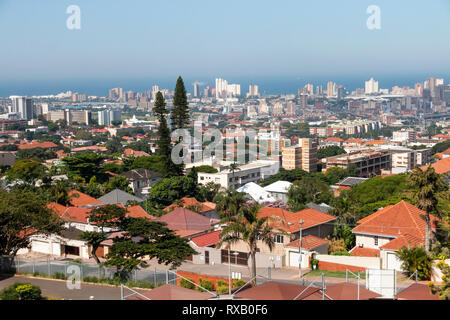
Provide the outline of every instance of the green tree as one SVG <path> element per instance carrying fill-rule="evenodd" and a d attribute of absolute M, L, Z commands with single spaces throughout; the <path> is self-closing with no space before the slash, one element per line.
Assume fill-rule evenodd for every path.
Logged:
<path fill-rule="evenodd" d="M 108 151 L 108 153 L 113 154 L 122 153 L 124 149 L 120 138 L 118 137 L 113 137 L 113 138 L 107 141 L 105 145 Z"/>
<path fill-rule="evenodd" d="M 38 179 L 42 178 L 45 174 L 45 167 L 39 162 L 27 159 L 22 159 L 24 160 L 19 160 L 15 162 L 12 166 L 7 172 L 8 180 L 12 181 L 18 179 L 23 181 L 27 183 L 34 184 Z"/>
<path fill-rule="evenodd" d="M 59 234 L 62 228 L 63 223 L 60 218 L 46 207 L 46 199 L 42 196 L 25 189 L 16 189 L 9 192 L 0 189 L 0 256 L 4 255 L 14 257 L 19 249 L 25 248 L 30 245 L 30 237 L 36 234 Z"/>
<path fill-rule="evenodd" d="M 103 184 L 103 191 L 105 194 L 113 190 L 118 189 L 134 195 L 133 191 L 129 185 L 129 182 L 127 178 L 119 175 L 120 176 L 115 176 L 113 177 L 107 182 Z"/>
<path fill-rule="evenodd" d="M 166 227 L 163 223 L 151 221 L 141 218 L 129 218 L 125 227 L 120 230 L 124 231 L 123 236 L 114 238 L 111 250 L 106 257 L 107 261 L 105 263 L 106 266 L 113 266 L 117 268 L 119 274 L 128 274 L 133 270 L 137 268 L 144 268 L 148 266 L 147 260 L 156 258 L 158 263 L 167 265 L 171 264 L 172 268 L 178 267 L 189 256 L 196 254 L 198 253 L 189 246 L 189 240 L 178 236 L 171 230 Z"/>
<path fill-rule="evenodd" d="M 42 300 L 41 291 L 40 287 L 38 286 L 27 283 L 21 283 L 17 282 L 12 285 L 4 289 L 0 293 L 0 300 Z"/>
<path fill-rule="evenodd" d="M 67 182 L 63 181 L 58 181 L 57 183 L 50 186 L 47 191 L 49 194 L 49 201 L 57 203 L 61 205 L 66 206 L 70 205 L 72 198 L 76 196 L 80 196 L 78 194 L 74 194 L 71 196 L 69 195 L 70 187 L 69 187 Z"/>
<path fill-rule="evenodd" d="M 288 204 L 292 209 L 297 211 L 306 208 L 307 203 L 311 202 L 319 204 L 323 202 L 328 203 L 332 200 L 332 195 L 328 185 L 319 178 L 315 176 L 311 177 L 307 176 L 302 179 L 293 183 L 290 188 L 288 192 Z"/>
<path fill-rule="evenodd" d="M 162 205 L 167 206 L 171 204 L 177 200 L 186 197 L 193 197 L 198 193 L 198 188 L 196 182 L 191 178 L 183 176 L 177 176 L 169 178 L 165 178 L 160 181 L 151 187 L 148 199 L 150 202 Z"/>
<path fill-rule="evenodd" d="M 426 212 L 425 217 L 426 224 L 425 245 L 426 252 L 429 252 L 432 238 L 431 221 L 431 215 L 434 215 L 435 217 L 442 218 L 442 214 L 438 209 L 438 194 L 440 194 L 447 190 L 448 188 L 440 175 L 436 173 L 434 169 L 430 166 L 425 170 L 417 168 L 409 175 L 407 181 L 410 186 L 414 187 L 414 189 L 408 193 L 412 194 L 412 198 L 417 201 L 417 206 L 421 209 Z"/>
<path fill-rule="evenodd" d="M 70 176 L 79 176 L 88 181 L 94 176 L 95 176 L 101 180 L 104 179 L 104 175 L 99 169 L 104 160 L 104 156 L 99 155 L 92 152 L 89 152 L 64 158 L 63 157 L 62 161 Z"/>
<path fill-rule="evenodd" d="M 229 217 L 238 215 L 241 211 L 248 201 L 244 193 L 237 192 L 236 190 L 224 190 L 217 195 L 213 200 L 216 204 L 216 209 L 215 207 L 216 212 L 220 214 L 221 218 Z"/>
<path fill-rule="evenodd" d="M 337 146 L 327 146 L 329 147 L 322 148 L 317 151 L 317 155 L 318 159 L 320 159 L 334 156 L 342 154 L 345 154 L 346 152 L 344 149 Z"/>
<path fill-rule="evenodd" d="M 237 215 L 231 216 L 224 216 L 222 221 L 225 225 L 220 234 L 220 241 L 217 246 L 219 248 L 225 243 L 234 243 L 242 241 L 248 245 L 251 261 L 251 272 L 252 284 L 256 286 L 256 253 L 258 249 L 258 241 L 260 241 L 268 247 L 271 252 L 275 244 L 275 236 L 278 234 L 284 234 L 285 232 L 279 229 L 275 229 L 271 223 L 274 219 L 268 217 L 258 218 L 258 212 L 261 207 L 257 204 L 251 204 L 253 205 L 243 207 Z"/>
<path fill-rule="evenodd" d="M 431 276 L 432 260 L 430 256 L 427 252 L 424 247 L 415 247 L 411 249 L 408 244 L 408 247 L 403 247 L 396 252 L 397 257 L 402 261 L 402 268 L 407 275 L 410 276 L 417 271 L 418 273 L 418 278 L 421 280 L 429 280 Z"/>
<path fill-rule="evenodd" d="M 188 104 L 186 91 L 183 80 L 180 75 L 177 81 L 174 93 L 173 104 L 172 117 L 174 125 L 172 129 L 184 129 L 189 123 L 190 118 L 189 111 L 189 104 Z"/>
<path fill-rule="evenodd" d="M 220 184 L 216 184 L 212 181 L 205 184 L 206 185 L 199 186 L 199 190 L 197 200 L 202 201 L 207 201 L 212 202 L 214 199 L 219 193 L 221 189 L 222 188 Z"/>
<path fill-rule="evenodd" d="M 86 231 L 80 234 L 80 239 L 86 241 L 91 248 L 91 254 L 95 261 L 100 265 L 100 261 L 97 256 L 96 252 L 102 242 L 107 239 L 107 236 L 121 227 L 125 225 L 125 221 L 127 210 L 123 208 L 116 205 L 108 205 L 100 207 L 94 209 L 90 212 L 89 221 L 98 226 L 101 230 L 97 232 L 93 231 Z M 106 229 L 111 231 L 105 231 L 105 227 Z"/>
<path fill-rule="evenodd" d="M 171 142 L 170 131 L 167 123 L 166 116 L 168 112 L 166 108 L 166 103 L 162 94 L 159 90 L 156 96 L 155 103 L 153 108 L 153 112 L 157 117 L 159 122 L 158 133 L 159 138 L 158 143 L 158 154 L 170 159 L 171 151 Z"/>

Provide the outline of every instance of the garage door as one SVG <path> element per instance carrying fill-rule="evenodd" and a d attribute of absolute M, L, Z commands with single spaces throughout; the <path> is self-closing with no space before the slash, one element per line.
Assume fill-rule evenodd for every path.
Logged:
<path fill-rule="evenodd" d="M 289 257 L 289 266 L 294 267 L 298 267 L 299 265 L 299 253 L 295 252 L 290 252 Z M 308 266 L 308 260 L 305 254 L 303 252 L 302 255 L 302 268 L 307 268 Z"/>
<path fill-rule="evenodd" d="M 34 252 L 37 252 L 46 254 L 50 254 L 49 242 L 37 241 L 32 241 L 32 249 L 30 249 Z"/>
<path fill-rule="evenodd" d="M 387 269 L 402 271 L 401 265 L 402 263 L 400 259 L 393 253 L 387 253 Z"/>

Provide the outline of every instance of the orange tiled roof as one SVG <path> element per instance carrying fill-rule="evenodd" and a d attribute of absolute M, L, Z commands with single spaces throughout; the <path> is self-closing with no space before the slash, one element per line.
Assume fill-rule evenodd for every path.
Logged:
<path fill-rule="evenodd" d="M 329 242 L 325 239 L 320 238 L 312 235 L 308 235 L 302 238 L 302 247 L 303 249 L 307 249 L 309 250 L 328 243 Z M 299 248 L 299 239 L 295 240 L 286 245 L 289 247 Z"/>
<path fill-rule="evenodd" d="M 137 205 L 138 206 L 133 206 L 127 207 L 127 216 L 134 218 L 144 218 L 149 220 L 153 220 L 154 218 L 146 212 L 145 211 L 141 206 Z"/>
<path fill-rule="evenodd" d="M 90 205 L 99 204 L 102 202 L 88 195 L 76 190 L 72 190 L 68 192 L 69 196 L 73 196 L 70 202 L 73 206 L 77 207 L 81 207 Z M 74 196 L 77 195 L 79 196 Z"/>
<path fill-rule="evenodd" d="M 355 247 L 349 251 L 350 254 L 354 256 L 369 257 L 379 257 L 380 255 L 380 251 L 379 249 L 365 248 L 361 248 L 357 246 Z"/>
<path fill-rule="evenodd" d="M 425 235 L 426 224 L 423 218 L 425 212 L 405 201 L 402 201 L 396 204 L 388 206 L 358 221 L 359 225 L 351 230 L 355 233 L 363 233 L 387 235 L 395 238 L 405 234 L 409 234 L 422 239 Z M 432 217 L 432 227 L 435 228 L 436 218 Z"/>
<path fill-rule="evenodd" d="M 35 142 L 31 142 L 33 143 L 26 144 L 22 144 L 17 147 L 21 150 L 26 149 L 41 148 L 45 149 L 52 148 L 56 148 L 57 146 L 55 143 L 51 142 L 41 142 L 43 143 Z"/>
<path fill-rule="evenodd" d="M 181 208 L 182 207 L 195 206 L 199 206 L 200 208 L 200 213 L 207 212 L 215 209 L 215 204 L 210 202 L 200 202 L 194 198 L 189 198 L 185 197 L 180 200 L 182 204 Z M 177 208 L 178 207 L 177 203 L 174 203 L 162 210 L 167 211 L 171 211 Z"/>
<path fill-rule="evenodd" d="M 381 247 L 381 249 L 393 250 L 397 250 L 403 247 L 408 247 L 413 248 L 425 244 L 425 239 L 423 238 L 418 238 L 408 234 L 405 234 L 393 240 L 392 240 Z"/>
<path fill-rule="evenodd" d="M 220 239 L 220 235 L 221 231 L 220 230 L 208 233 L 198 236 L 192 238 L 191 241 L 195 243 L 197 247 L 204 247 L 214 245 L 218 243 Z"/>
<path fill-rule="evenodd" d="M 436 173 L 441 174 L 446 173 L 450 171 L 450 157 L 446 157 L 448 158 L 444 158 L 432 164 L 431 167 L 435 169 Z M 423 170 L 425 170 L 429 167 L 427 166 L 422 166 L 421 169 Z"/>
<path fill-rule="evenodd" d="M 336 220 L 336 217 L 329 215 L 313 209 L 308 208 L 294 213 L 280 208 L 263 207 L 258 214 L 259 217 L 269 217 L 271 216 L 278 217 L 282 220 L 279 222 L 275 222 L 274 225 L 279 228 L 291 233 L 299 231 L 299 221 L 303 219 L 303 224 L 302 228 L 306 229 L 322 224 Z"/>

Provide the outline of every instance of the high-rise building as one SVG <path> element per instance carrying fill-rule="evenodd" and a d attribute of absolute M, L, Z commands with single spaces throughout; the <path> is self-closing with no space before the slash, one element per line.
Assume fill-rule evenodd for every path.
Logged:
<path fill-rule="evenodd" d="M 288 101 L 286 105 L 286 115 L 290 116 L 294 116 L 296 115 L 295 104 L 293 101 Z"/>
<path fill-rule="evenodd" d="M 278 117 L 283 115 L 283 104 L 280 102 L 276 102 L 273 107 L 273 111 L 272 114 L 274 117 Z"/>
<path fill-rule="evenodd" d="M 11 96 L 10 98 L 12 102 L 11 112 L 14 113 L 18 113 L 21 119 L 29 120 L 33 119 L 34 116 L 33 111 L 33 103 L 31 98 L 29 98 L 21 96 Z"/>
<path fill-rule="evenodd" d="M 215 92 L 216 98 L 217 99 L 222 98 L 226 98 L 230 97 L 239 96 L 241 95 L 241 89 L 239 84 L 228 84 L 228 82 L 227 81 L 223 79 L 217 78 L 215 82 L 216 82 Z"/>
<path fill-rule="evenodd" d="M 308 138 L 304 138 L 302 139 L 301 140 L 301 155 L 302 169 L 307 172 L 317 172 L 317 143 L 314 139 Z"/>
<path fill-rule="evenodd" d="M 249 87 L 249 92 L 247 93 L 247 97 L 259 97 L 259 89 L 258 85 L 254 85 L 250 84 Z"/>
<path fill-rule="evenodd" d="M 330 97 L 334 96 L 335 88 L 336 84 L 334 82 L 330 81 L 327 84 L 327 96 Z"/>
<path fill-rule="evenodd" d="M 302 167 L 302 150 L 301 146 L 297 145 L 296 146 L 284 147 L 282 150 L 282 167 L 286 170 L 290 170 L 301 169 Z"/>
<path fill-rule="evenodd" d="M 109 90 L 109 99 L 112 100 L 124 99 L 123 88 L 114 88 Z"/>
<path fill-rule="evenodd" d="M 110 109 L 111 110 L 105 109 L 107 110 L 98 111 L 98 124 L 107 126 L 112 125 L 114 121 L 121 121 L 121 112 L 120 110 L 116 110 Z"/>
<path fill-rule="evenodd" d="M 377 93 L 379 92 L 378 81 L 375 81 L 372 77 L 370 80 L 365 82 L 365 94 L 372 94 Z"/>
<path fill-rule="evenodd" d="M 194 83 L 194 97 L 200 97 L 200 90 L 199 85 L 198 83 Z"/>

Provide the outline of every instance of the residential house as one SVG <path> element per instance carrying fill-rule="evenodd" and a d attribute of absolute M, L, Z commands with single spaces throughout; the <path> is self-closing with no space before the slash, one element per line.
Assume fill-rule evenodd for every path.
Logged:
<path fill-rule="evenodd" d="M 424 218 L 425 212 L 412 205 L 405 201 L 402 201 L 394 205 L 390 205 L 358 221 L 358 226 L 352 229 L 356 237 L 356 246 L 348 252 L 357 256 L 376 256 L 381 257 L 382 265 L 382 269 L 390 269 L 401 270 L 401 262 L 396 256 L 395 252 L 404 246 L 416 247 L 415 246 L 424 246 L 425 239 L 426 224 Z M 436 227 L 437 218 L 432 217 L 432 230 L 435 231 Z"/>
<path fill-rule="evenodd" d="M 153 171 L 146 169 L 141 168 L 137 169 L 134 169 L 121 174 L 123 176 L 129 180 L 130 184 L 130 188 L 132 189 L 136 196 L 141 197 L 148 195 L 150 187 L 161 180 L 162 180 L 162 174 L 158 172 Z"/>
<path fill-rule="evenodd" d="M 285 181 L 277 181 L 263 188 L 266 190 L 269 194 L 272 197 L 276 200 L 285 203 L 289 202 L 288 201 L 288 192 L 292 184 L 291 182 Z"/>
<path fill-rule="evenodd" d="M 216 204 L 212 202 L 201 202 L 193 198 L 184 197 L 171 205 L 163 209 L 164 211 L 169 212 L 179 207 L 187 208 L 200 214 L 211 219 L 220 219 L 220 216 L 216 213 L 215 208 L 216 208 Z"/>
<path fill-rule="evenodd" d="M 100 201 L 104 204 L 121 204 L 126 207 L 128 201 L 135 201 L 139 203 L 145 201 L 141 198 L 132 195 L 126 192 L 119 189 L 115 189 L 99 198 L 97 199 Z"/>
<path fill-rule="evenodd" d="M 239 192 L 245 193 L 246 197 L 250 200 L 254 201 L 260 204 L 267 202 L 275 202 L 276 200 L 263 188 L 257 184 L 253 182 L 250 182 L 236 190 Z"/>
<path fill-rule="evenodd" d="M 272 217 L 273 221 L 272 223 L 273 228 L 283 230 L 286 234 L 279 232 L 275 237 L 275 245 L 271 251 L 262 241 L 258 241 L 257 245 L 260 253 L 270 254 L 275 255 L 283 259 L 282 265 L 290 266 L 289 258 L 286 254 L 286 247 L 294 241 L 300 238 L 300 221 L 302 221 L 302 237 L 311 236 L 323 239 L 330 235 L 333 231 L 336 217 L 329 215 L 313 209 L 306 209 L 296 212 L 292 212 L 279 208 L 264 207 L 258 212 L 258 217 Z M 243 240 L 230 245 L 230 249 L 239 252 L 248 253 L 248 246 Z M 290 251 L 295 251 L 294 248 L 289 247 Z M 325 244 L 318 242 L 319 246 Z M 224 244 L 221 249 L 226 249 Z M 315 248 L 311 245 L 310 250 Z M 298 261 L 296 265 L 298 266 Z"/>
<path fill-rule="evenodd" d="M 215 227 L 219 222 L 218 220 L 208 218 L 202 215 L 188 209 L 184 208 L 177 208 L 172 211 L 166 214 L 161 217 L 155 219 L 155 221 L 162 222 L 166 223 L 168 228 L 172 230 L 181 237 L 192 238 L 192 237 L 213 231 Z"/>

